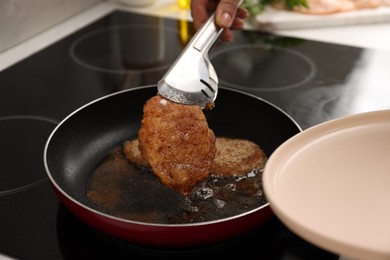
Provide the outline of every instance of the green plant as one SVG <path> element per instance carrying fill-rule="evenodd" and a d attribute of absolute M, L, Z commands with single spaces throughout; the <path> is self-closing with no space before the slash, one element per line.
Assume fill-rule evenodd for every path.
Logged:
<path fill-rule="evenodd" d="M 254 16 L 264 11 L 264 8 L 268 5 L 276 4 L 280 4 L 281 1 L 283 1 L 282 3 L 285 7 L 286 8 L 290 10 L 295 6 L 299 6 L 306 7 L 307 9 L 308 5 L 307 0 L 245 0 L 242 6 L 249 11 L 250 15 Z"/>

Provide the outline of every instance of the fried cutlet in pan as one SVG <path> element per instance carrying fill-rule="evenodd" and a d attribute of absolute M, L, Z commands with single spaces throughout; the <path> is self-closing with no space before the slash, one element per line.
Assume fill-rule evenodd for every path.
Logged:
<path fill-rule="evenodd" d="M 263 168 L 267 159 L 266 154 L 257 144 L 249 140 L 236 138 L 216 137 L 213 132 L 208 126 L 206 119 L 200 107 L 177 104 L 157 95 L 148 100 L 144 106 L 144 114 L 138 134 L 138 138 L 129 141 L 124 144 L 123 151 L 128 160 L 139 166 L 151 167 L 153 172 L 160 178 L 161 182 L 167 186 L 175 189 L 185 195 L 191 192 L 195 185 L 212 175 L 226 177 L 244 175 L 254 170 Z"/>
<path fill-rule="evenodd" d="M 124 154 L 126 158 L 127 159 L 135 164 L 139 166 L 148 167 L 150 167 L 150 165 L 148 161 L 143 157 L 139 150 L 138 145 L 139 147 L 139 143 L 138 139 L 134 139 L 125 143 L 123 149 Z"/>
<path fill-rule="evenodd" d="M 262 169 L 265 165 L 267 158 L 263 150 L 254 142 L 244 139 L 234 138 L 216 137 L 216 147 L 217 151 L 214 160 L 210 174 L 224 177 L 244 175 L 257 169 Z M 150 167 L 150 165 L 146 159 L 142 157 L 142 156 L 138 149 L 138 139 L 133 140 L 125 143 L 123 150 L 127 159 L 137 165 L 145 167 Z"/>
<path fill-rule="evenodd" d="M 172 102 L 159 95 L 157 95 L 146 101 L 143 110 L 143 116 L 138 134 L 139 149 L 140 153 L 149 163 L 154 173 L 160 178 L 161 182 L 167 186 L 175 189 L 185 195 L 189 194 L 195 185 L 208 178 L 212 168 L 216 152 L 215 137 L 214 133 L 209 127 L 204 114 L 200 106 L 194 105 L 184 105 Z"/>
<path fill-rule="evenodd" d="M 257 169 L 262 169 L 265 165 L 266 160 L 266 156 L 263 150 L 255 143 L 249 140 L 243 139 L 228 138 L 222 137 L 216 137 L 216 145 L 217 153 L 213 163 L 212 172 L 213 175 L 222 176 L 231 176 L 244 175 Z"/>
<path fill-rule="evenodd" d="M 216 146 L 217 152 L 214 161 L 211 174 L 219 176 L 233 176 L 246 174 L 254 170 L 264 168 L 267 158 L 263 150 L 254 142 L 244 139 L 216 137 Z M 145 167 L 150 167 L 150 165 L 146 159 L 142 157 L 142 156 L 138 149 L 138 139 L 134 139 L 124 144 L 124 152 L 127 159 L 137 165 Z"/>

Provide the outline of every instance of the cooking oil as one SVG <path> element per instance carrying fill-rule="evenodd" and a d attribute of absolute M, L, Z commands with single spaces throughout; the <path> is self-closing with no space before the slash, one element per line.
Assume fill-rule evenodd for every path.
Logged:
<path fill-rule="evenodd" d="M 191 9 L 190 8 L 190 4 L 191 0 L 177 0 L 177 2 L 180 8 L 187 10 Z"/>

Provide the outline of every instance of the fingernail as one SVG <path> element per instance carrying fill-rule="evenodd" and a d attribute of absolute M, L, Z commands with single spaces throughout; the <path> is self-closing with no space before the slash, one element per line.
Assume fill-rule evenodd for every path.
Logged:
<path fill-rule="evenodd" d="M 223 13 L 220 18 L 221 18 L 219 23 L 221 27 L 228 28 L 231 26 L 232 22 L 232 18 L 230 14 L 228 13 Z"/>

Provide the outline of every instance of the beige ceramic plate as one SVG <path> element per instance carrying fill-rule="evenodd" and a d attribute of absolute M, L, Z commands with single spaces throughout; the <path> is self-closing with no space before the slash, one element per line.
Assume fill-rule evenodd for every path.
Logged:
<path fill-rule="evenodd" d="M 298 235 L 318 246 L 347 258 L 362 259 L 390 259 L 390 110 L 363 113 L 326 122 L 308 129 L 292 137 L 278 148 L 270 157 L 266 165 L 263 177 L 265 193 L 271 208 L 279 219 Z"/>

